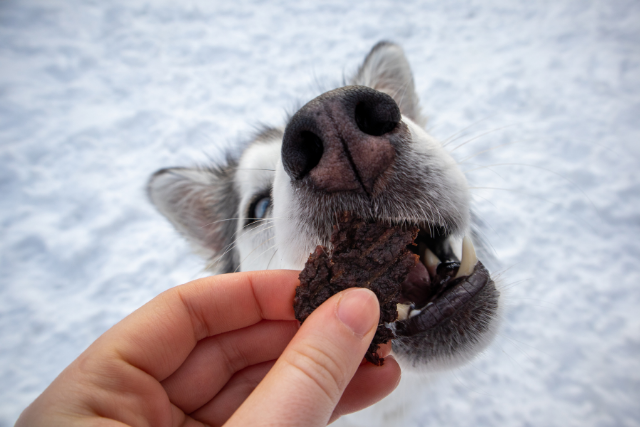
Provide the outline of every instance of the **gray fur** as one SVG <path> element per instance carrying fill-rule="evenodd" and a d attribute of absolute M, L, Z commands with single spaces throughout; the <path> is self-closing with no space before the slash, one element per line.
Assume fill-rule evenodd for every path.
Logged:
<path fill-rule="evenodd" d="M 253 139 L 252 138 L 252 143 L 268 143 L 274 140 L 282 140 L 284 133 L 284 131 L 280 128 L 269 126 L 263 125 L 265 126 L 260 126 Z"/>
<path fill-rule="evenodd" d="M 183 168 L 162 169 L 151 177 L 148 188 L 150 200 L 199 251 L 212 262 L 208 266 L 217 273 L 245 270 L 276 268 L 302 269 L 310 252 L 319 244 L 330 245 L 329 239 L 336 214 L 346 210 L 365 218 L 420 225 L 425 230 L 437 228 L 456 238 L 471 234 L 477 244 L 478 222 L 470 214 L 468 185 L 459 167 L 438 141 L 428 136 L 421 126 L 426 122 L 421 114 L 409 64 L 400 46 L 387 42 L 380 42 L 371 49 L 350 84 L 364 85 L 389 94 L 398 105 L 402 114 L 400 137 L 392 141 L 396 154 L 387 179 L 380 192 L 322 192 L 301 180 L 292 180 L 284 170 L 280 156 L 283 134 L 282 128 L 262 127 L 238 161 L 230 160 L 220 167 L 187 169 Z M 495 333 L 499 295 L 492 281 L 453 316 L 434 328 L 414 336 L 394 340 L 394 351 L 405 367 L 437 369 L 469 360 L 489 342 Z M 270 188 L 272 204 L 265 219 L 245 227 L 252 215 L 251 201 L 269 194 Z M 486 256 L 486 247 L 479 243 L 479 254 Z"/>
<path fill-rule="evenodd" d="M 179 232 L 187 238 L 198 253 L 209 259 L 218 258 L 218 262 L 213 266 L 216 273 L 234 272 L 239 264 L 237 251 L 228 250 L 233 244 L 234 232 L 237 223 L 239 198 L 233 182 L 236 166 L 235 161 L 228 159 L 226 166 L 203 168 L 169 168 L 160 170 L 153 174 L 148 183 L 147 192 L 151 201 L 161 213 L 169 219 Z"/>
<path fill-rule="evenodd" d="M 348 84 L 367 86 L 390 95 L 397 103 L 402 114 L 421 126 L 426 126 L 426 120 L 420 112 L 419 99 L 415 91 L 414 81 L 410 66 L 402 48 L 396 44 L 382 40 L 373 47 L 358 70 L 355 76 L 350 80 Z"/>

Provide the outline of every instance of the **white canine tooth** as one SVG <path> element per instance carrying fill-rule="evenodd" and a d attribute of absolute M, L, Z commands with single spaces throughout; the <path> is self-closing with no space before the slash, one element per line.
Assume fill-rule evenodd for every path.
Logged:
<path fill-rule="evenodd" d="M 422 258 L 423 262 L 429 273 L 432 278 L 435 274 L 437 267 L 441 262 L 441 261 L 429 248 L 425 248 Z"/>
<path fill-rule="evenodd" d="M 451 250 L 458 259 L 462 259 L 462 250 L 463 240 L 456 236 L 452 235 L 450 236 L 449 236 L 445 243 L 445 246 L 448 242 L 448 244 L 451 249 Z"/>
<path fill-rule="evenodd" d="M 409 314 L 409 318 L 413 317 L 421 313 L 421 310 L 415 309 L 413 311 L 412 309 L 410 313 Z"/>
<path fill-rule="evenodd" d="M 473 244 L 469 236 L 465 235 L 462 244 L 462 256 L 460 266 L 457 273 L 455 277 L 468 276 L 473 273 L 474 268 L 478 261 Z"/>
<path fill-rule="evenodd" d="M 411 307 L 409 304 L 405 304 L 399 303 L 397 305 L 398 316 L 397 320 L 401 321 L 407 319 L 408 317 L 409 311 Z"/>

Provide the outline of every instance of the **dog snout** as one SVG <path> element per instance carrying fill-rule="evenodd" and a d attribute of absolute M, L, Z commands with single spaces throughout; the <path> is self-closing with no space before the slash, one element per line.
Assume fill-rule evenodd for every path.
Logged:
<path fill-rule="evenodd" d="M 281 154 L 284 168 L 293 181 L 308 181 L 316 189 L 326 192 L 361 191 L 371 195 L 377 191 L 384 181 L 395 160 L 398 140 L 407 129 L 401 125 L 401 114 L 397 104 L 389 95 L 364 86 L 348 86 L 325 93 L 306 104 L 294 115 L 285 130 Z"/>

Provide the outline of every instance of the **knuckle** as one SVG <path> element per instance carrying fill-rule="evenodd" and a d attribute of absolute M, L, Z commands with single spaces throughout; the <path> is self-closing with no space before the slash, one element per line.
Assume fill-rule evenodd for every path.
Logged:
<path fill-rule="evenodd" d="M 248 366 L 249 366 L 249 362 L 245 354 L 238 348 L 236 343 L 232 340 L 222 340 L 219 344 L 222 356 L 224 361 L 224 365 L 227 366 L 229 373 L 232 374 L 241 370 Z"/>
<path fill-rule="evenodd" d="M 285 361 L 293 368 L 316 385 L 333 403 L 338 401 L 347 382 L 346 373 L 339 363 L 335 359 L 331 354 L 319 347 L 307 345 L 293 349 L 289 352 Z"/>

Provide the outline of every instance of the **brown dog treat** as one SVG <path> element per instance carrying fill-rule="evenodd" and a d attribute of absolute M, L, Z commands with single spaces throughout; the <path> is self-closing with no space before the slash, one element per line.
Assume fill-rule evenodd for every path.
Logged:
<path fill-rule="evenodd" d="M 331 296 L 349 287 L 361 287 L 370 289 L 375 293 L 380 303 L 380 323 L 372 342 L 365 356 L 366 360 L 378 366 L 383 365 L 383 360 L 376 353 L 380 345 L 394 338 L 393 332 L 384 324 L 396 321 L 398 315 L 397 308 L 402 284 L 410 271 L 419 261 L 419 257 L 408 250 L 407 246 L 412 244 L 419 231 L 418 227 L 391 226 L 381 222 L 365 221 L 346 212 L 341 214 L 331 236 L 333 251 L 319 245 L 309 257 L 305 267 L 299 275 L 300 284 L 297 288 L 294 303 L 294 310 L 297 319 L 302 322 L 319 306 Z"/>

